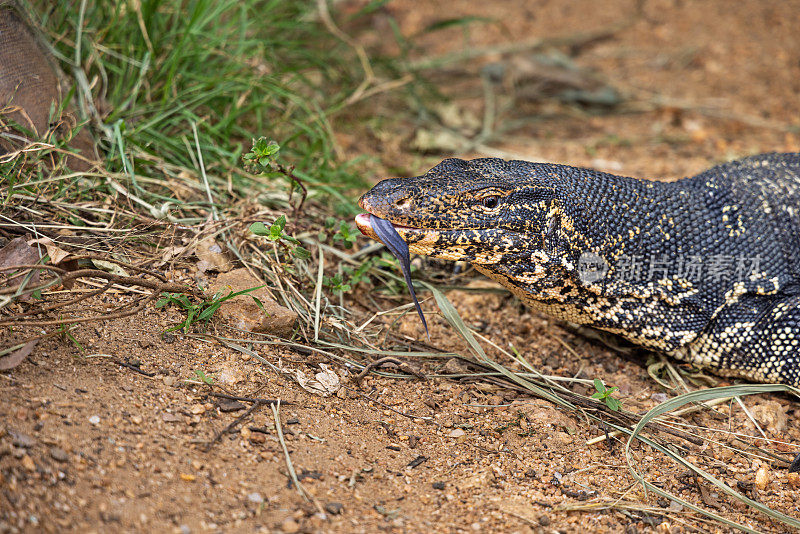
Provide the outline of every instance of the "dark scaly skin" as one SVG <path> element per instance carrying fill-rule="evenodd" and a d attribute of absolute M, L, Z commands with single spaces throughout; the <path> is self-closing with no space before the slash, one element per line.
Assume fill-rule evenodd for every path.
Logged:
<path fill-rule="evenodd" d="M 759 155 L 720 165 L 696 176 L 669 183 L 621 177 L 583 168 L 497 159 L 445 160 L 422 176 L 383 180 L 361 198 L 360 205 L 369 213 L 392 222 L 413 253 L 472 263 L 479 271 L 501 283 L 531 307 L 561 319 L 616 333 L 639 345 L 715 370 L 718 374 L 749 377 L 754 380 L 800 385 L 800 153 Z M 363 233 L 375 238 L 367 215 L 356 220 Z M 585 275 L 589 262 L 608 269 L 604 276 Z M 640 258 L 641 272 L 632 268 Z"/>

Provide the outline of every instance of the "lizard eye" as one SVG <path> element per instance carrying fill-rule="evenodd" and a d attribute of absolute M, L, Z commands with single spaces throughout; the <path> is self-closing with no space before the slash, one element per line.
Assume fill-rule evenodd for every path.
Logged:
<path fill-rule="evenodd" d="M 499 204 L 499 197 L 495 195 L 487 196 L 482 199 L 481 202 L 483 206 L 488 209 L 492 209 L 496 208 Z"/>

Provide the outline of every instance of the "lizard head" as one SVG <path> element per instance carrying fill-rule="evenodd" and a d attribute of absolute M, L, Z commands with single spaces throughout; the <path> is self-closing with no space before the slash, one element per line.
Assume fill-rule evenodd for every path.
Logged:
<path fill-rule="evenodd" d="M 547 234 L 558 209 L 555 184 L 558 176 L 551 165 L 488 158 L 471 160 L 447 159 L 418 177 L 385 179 L 361 197 L 359 204 L 368 214 L 359 215 L 355 220 L 362 233 L 373 239 L 377 238 L 371 223 L 371 215 L 388 220 L 407 243 L 411 252 L 454 261 L 466 261 L 489 270 L 512 262 L 532 264 L 531 254 L 544 251 Z"/>

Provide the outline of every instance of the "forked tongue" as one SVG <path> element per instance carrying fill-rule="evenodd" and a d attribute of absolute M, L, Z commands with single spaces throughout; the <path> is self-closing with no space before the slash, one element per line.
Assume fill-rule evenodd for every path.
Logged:
<path fill-rule="evenodd" d="M 371 226 L 375 233 L 378 237 L 398 260 L 406 283 L 410 293 L 417 312 L 425 329 L 429 341 L 430 337 L 425 318 L 415 292 L 410 274 L 410 252 L 407 244 L 401 237 L 394 227 L 389 221 L 370 215 Z"/>

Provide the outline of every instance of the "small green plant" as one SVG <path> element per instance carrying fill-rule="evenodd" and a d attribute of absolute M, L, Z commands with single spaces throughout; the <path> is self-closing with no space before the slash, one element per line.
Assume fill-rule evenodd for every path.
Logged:
<path fill-rule="evenodd" d="M 374 256 L 365 260 L 357 267 L 353 267 L 349 265 L 342 263 L 340 272 L 330 277 L 323 277 L 323 284 L 336 293 L 343 293 L 351 290 L 362 282 L 370 283 L 370 271 L 374 268 L 396 268 L 396 261 L 387 253 L 385 253 L 386 257 L 382 256 L 380 257 Z M 393 293 L 401 292 L 403 288 L 401 284 L 391 280 L 385 284 Z"/>
<path fill-rule="evenodd" d="M 209 385 L 213 385 L 213 377 L 209 376 L 208 376 L 201 370 L 196 370 L 194 371 L 195 375 L 199 378 L 199 380 Z"/>
<path fill-rule="evenodd" d="M 369 276 L 368 271 L 376 265 L 376 258 L 370 258 L 370 260 L 364 261 L 359 267 L 355 268 L 348 265 L 342 264 L 342 270 L 349 278 L 348 283 L 354 287 L 363 281 L 369 281 Z"/>
<path fill-rule="evenodd" d="M 72 335 L 70 331 L 72 327 L 65 324 L 58 325 L 57 331 L 61 336 L 67 339 L 73 343 L 78 349 L 80 353 L 85 354 L 85 349 L 79 341 Z"/>
<path fill-rule="evenodd" d="M 619 390 L 616 386 L 608 388 L 605 386 L 602 380 L 595 378 L 594 381 L 594 387 L 596 391 L 591 397 L 605 403 L 607 407 L 613 411 L 618 411 L 621 406 L 621 402 L 617 399 L 610 396 L 613 392 Z"/>
<path fill-rule="evenodd" d="M 274 169 L 280 149 L 280 145 L 273 140 L 267 140 L 264 136 L 253 140 L 253 145 L 250 152 L 243 155 L 243 159 L 246 165 L 256 172 L 274 172 Z"/>
<path fill-rule="evenodd" d="M 223 302 L 240 295 L 246 294 L 261 288 L 263 285 L 235 292 L 232 291 L 227 294 L 223 295 L 219 292 L 210 299 L 206 299 L 200 302 L 196 303 L 191 302 L 185 294 L 171 293 L 164 293 L 162 297 L 156 303 L 156 307 L 160 308 L 170 305 L 175 305 L 186 311 L 186 316 L 184 320 L 175 326 L 169 328 L 164 332 L 170 332 L 178 330 L 184 331 L 188 331 L 189 327 L 197 323 L 202 323 L 207 324 L 219 308 Z M 263 309 L 263 305 L 256 297 L 251 295 L 251 296 L 258 306 Z"/>
<path fill-rule="evenodd" d="M 294 165 L 285 166 L 278 161 L 279 152 L 281 147 L 277 142 L 268 139 L 263 136 L 253 140 L 253 145 L 250 152 L 242 156 L 246 168 L 256 174 L 263 174 L 269 176 L 283 176 L 289 181 L 290 187 L 290 198 L 296 186 L 301 190 L 301 200 L 294 210 L 299 211 L 305 201 L 308 191 L 296 174 Z"/>
<path fill-rule="evenodd" d="M 356 242 L 357 234 L 349 223 L 340 220 L 339 225 L 339 229 L 333 236 L 334 243 L 341 241 L 342 246 L 346 249 L 352 248 Z"/>
<path fill-rule="evenodd" d="M 323 285 L 329 288 L 336 293 L 342 293 L 350 291 L 352 289 L 352 285 L 344 280 L 344 276 L 340 273 L 338 273 L 330 277 L 323 277 Z"/>
<path fill-rule="evenodd" d="M 284 232 L 286 224 L 286 217 L 282 214 L 272 225 L 268 227 L 262 222 L 257 222 L 252 224 L 249 229 L 253 233 L 259 236 L 266 237 L 268 240 L 276 242 L 286 249 L 292 256 L 304 260 L 310 258 L 310 252 L 301 246 L 298 240 Z"/>

